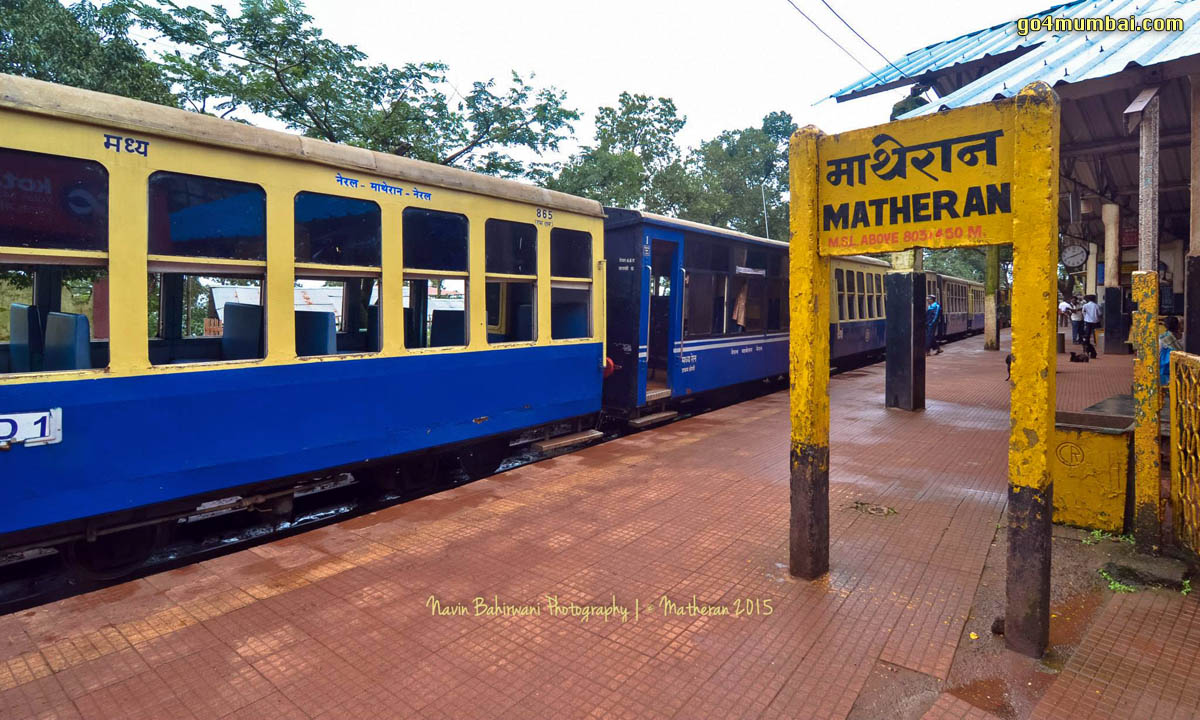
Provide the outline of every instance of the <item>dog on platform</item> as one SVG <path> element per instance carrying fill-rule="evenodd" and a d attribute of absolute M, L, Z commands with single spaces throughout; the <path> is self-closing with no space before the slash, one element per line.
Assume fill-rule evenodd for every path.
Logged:
<path fill-rule="evenodd" d="M 1089 339 L 1085 338 L 1081 344 L 1084 351 L 1089 358 L 1093 359 L 1097 359 L 1097 353 L 1094 345 Z"/>
<path fill-rule="evenodd" d="M 1084 363 L 1089 362 L 1089 355 L 1085 353 L 1077 353 L 1071 350 L 1070 355 L 1070 362 L 1075 363 Z"/>

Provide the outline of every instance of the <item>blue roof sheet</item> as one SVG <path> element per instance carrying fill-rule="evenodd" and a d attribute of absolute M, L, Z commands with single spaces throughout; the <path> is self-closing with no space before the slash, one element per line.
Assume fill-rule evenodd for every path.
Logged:
<path fill-rule="evenodd" d="M 932 113 L 941 109 L 965 106 L 1012 96 L 1030 82 L 1043 81 L 1052 86 L 1110 76 L 1133 66 L 1149 66 L 1200 53 L 1200 0 L 1078 0 L 1057 5 L 1024 17 L 1091 18 L 1136 16 L 1140 19 L 1176 17 L 1184 20 L 1183 32 L 1059 32 L 1042 30 L 1018 36 L 1016 19 L 911 52 L 890 65 L 832 94 L 839 99 L 919 81 L 924 77 L 993 57 L 1012 54 L 1001 66 L 949 94 L 902 116 L 911 117 Z"/>

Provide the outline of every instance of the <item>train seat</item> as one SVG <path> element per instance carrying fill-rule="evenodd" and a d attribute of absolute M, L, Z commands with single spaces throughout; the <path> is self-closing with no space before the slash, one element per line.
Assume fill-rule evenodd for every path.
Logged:
<path fill-rule="evenodd" d="M 263 315 L 262 306 L 242 303 L 225 303 L 224 308 L 224 318 L 221 344 L 222 358 L 226 360 L 255 359 L 263 357 Z"/>
<path fill-rule="evenodd" d="M 45 332 L 44 361 L 44 369 L 52 371 L 86 369 L 91 368 L 90 328 L 88 319 L 85 315 L 69 313 L 50 312 L 47 317 Z"/>
<path fill-rule="evenodd" d="M 465 312 L 461 310 L 434 310 L 432 315 L 429 347 L 466 346 L 465 329 Z"/>
<path fill-rule="evenodd" d="M 40 361 L 43 350 L 43 337 L 41 320 L 37 307 L 13 302 L 10 306 L 10 330 L 9 353 L 11 372 L 28 372 L 40 369 Z"/>
<path fill-rule="evenodd" d="M 301 310 L 295 312 L 296 328 L 296 352 L 298 356 L 332 355 L 337 353 L 336 320 L 335 313 L 327 311 L 315 311 Z"/>
<path fill-rule="evenodd" d="M 588 336 L 588 303 L 558 303 L 552 310 L 552 337 L 558 339 L 582 338 Z"/>

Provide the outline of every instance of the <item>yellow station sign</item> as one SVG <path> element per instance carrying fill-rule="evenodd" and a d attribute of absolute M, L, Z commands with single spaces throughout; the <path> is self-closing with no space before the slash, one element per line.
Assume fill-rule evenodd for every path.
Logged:
<path fill-rule="evenodd" d="M 897 251 L 918 246 L 932 248 L 1012 243 L 1013 231 L 1015 100 L 1005 100 L 961 109 L 818 138 L 819 252 L 825 256 Z"/>

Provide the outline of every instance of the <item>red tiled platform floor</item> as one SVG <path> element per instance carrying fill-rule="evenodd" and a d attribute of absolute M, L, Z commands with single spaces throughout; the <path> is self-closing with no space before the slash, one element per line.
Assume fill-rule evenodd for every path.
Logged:
<path fill-rule="evenodd" d="M 917 414 L 883 410 L 881 365 L 833 378 L 832 572 L 820 582 L 796 581 L 786 574 L 788 505 L 788 398 L 779 393 L 502 474 L 496 477 L 285 540 L 0 618 L 0 716 L 7 718 L 317 718 L 458 717 L 775 718 L 845 717 L 878 660 L 945 679 L 1004 503 L 1008 387 L 1002 353 L 984 353 L 976 337 L 931 360 L 928 410 Z M 1096 688 L 1099 702 L 1145 703 L 1132 680 L 1167 662 L 1171 674 L 1145 686 L 1176 706 L 1195 701 L 1195 657 L 1172 635 L 1158 651 L 1116 660 L 1123 643 L 1163 635 L 1146 613 L 1167 617 L 1193 648 L 1197 627 L 1194 601 L 1175 600 L 1143 609 L 1135 597 L 1105 608 L 1101 626 L 1047 697 L 1058 717 L 1085 707 L 1074 699 Z M 1058 386 L 1072 407 L 1082 407 L 1129 386 L 1127 357 L 1064 368 Z M 475 596 L 542 608 L 534 617 L 433 616 L 429 599 L 472 607 Z M 547 595 L 559 602 L 639 607 L 640 616 L 627 622 L 551 615 Z M 752 609 L 752 616 L 663 616 L 663 598 Z M 933 707 L 951 717 L 983 716 L 945 696 Z M 855 508 L 856 501 L 893 507 L 896 514 L 874 515 Z"/>

